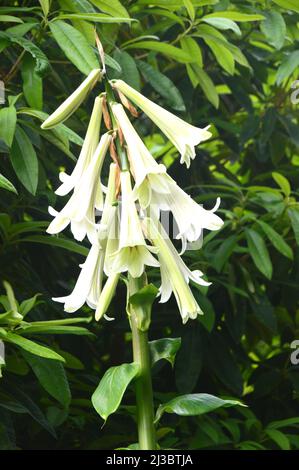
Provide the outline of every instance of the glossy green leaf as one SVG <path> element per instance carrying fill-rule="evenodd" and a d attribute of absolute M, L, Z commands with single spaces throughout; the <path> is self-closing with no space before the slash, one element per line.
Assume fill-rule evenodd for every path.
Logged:
<path fill-rule="evenodd" d="M 297 244 L 298 246 L 299 244 L 299 209 L 295 208 L 289 208 L 287 212 L 290 219 L 293 230 Z"/>
<path fill-rule="evenodd" d="M 121 402 L 123 396 L 129 384 L 138 373 L 139 371 L 139 365 L 136 363 L 128 363 L 108 369 L 101 380 L 91 399 L 94 407 L 98 414 L 106 421 L 109 416 L 117 410 Z"/>
<path fill-rule="evenodd" d="M 129 14 L 125 7 L 123 6 L 121 1 L 117 0 L 90 0 L 92 4 L 99 8 L 100 10 L 113 16 L 114 17 L 119 17 L 128 18 Z"/>
<path fill-rule="evenodd" d="M 238 25 L 232 20 L 227 18 L 215 17 L 204 17 L 203 16 L 202 21 L 215 27 L 218 29 L 223 30 L 231 30 L 234 32 L 239 36 L 241 36 L 241 31 Z"/>
<path fill-rule="evenodd" d="M 249 249 L 249 253 L 252 258 L 254 263 L 261 273 L 262 272 L 268 279 L 272 279 L 272 273 L 273 269 L 272 264 L 267 247 L 266 246 L 265 242 L 262 237 L 259 233 L 252 229 L 246 229 L 245 233 Z"/>
<path fill-rule="evenodd" d="M 41 358 L 27 352 L 23 354 L 43 388 L 53 397 L 57 400 L 65 407 L 69 406 L 71 398 L 71 394 L 66 374 L 63 366 L 60 362 L 53 360 Z"/>
<path fill-rule="evenodd" d="M 21 70 L 23 82 L 23 89 L 24 95 L 29 106 L 38 110 L 41 110 L 43 106 L 43 95 L 42 80 L 40 76 L 35 72 L 35 63 L 33 58 L 28 54 L 26 54 L 22 62 Z"/>
<path fill-rule="evenodd" d="M 144 49 L 153 51 L 158 52 L 166 56 L 179 62 L 185 63 L 189 63 L 193 61 L 193 58 L 187 53 L 181 49 L 172 45 L 160 42 L 150 41 L 139 41 L 141 42 L 136 42 L 127 46 L 127 49 Z"/>
<path fill-rule="evenodd" d="M 38 75 L 42 76 L 46 74 L 49 68 L 49 62 L 46 56 L 43 51 L 32 42 L 27 39 L 13 35 L 13 34 L 2 32 L 0 30 L 0 39 L 3 38 L 11 43 L 16 44 L 22 47 L 26 51 L 31 54 L 34 59 L 36 64 L 35 71 Z"/>
<path fill-rule="evenodd" d="M 92 48 L 82 34 L 72 26 L 65 22 L 58 19 L 57 21 L 50 23 L 50 28 L 55 40 L 66 56 L 83 74 L 87 75 L 94 69 L 99 68 L 99 63 Z"/>
<path fill-rule="evenodd" d="M 218 11 L 214 13 L 209 14 L 204 17 L 205 19 L 210 18 L 225 18 L 238 22 L 243 22 L 260 21 L 265 19 L 266 18 L 262 15 L 256 14 L 249 14 L 236 11 L 227 11 L 223 10 L 225 11 Z"/>
<path fill-rule="evenodd" d="M 181 345 L 181 338 L 161 338 L 163 339 L 154 340 L 149 342 L 150 352 L 153 365 L 154 364 L 159 361 L 163 359 L 169 362 L 173 367 L 176 355 Z"/>
<path fill-rule="evenodd" d="M 18 194 L 17 190 L 16 189 L 12 183 L 5 177 L 0 173 L 0 188 L 3 189 L 7 190 L 16 194 Z"/>
<path fill-rule="evenodd" d="M 279 6 L 287 10 L 289 10 L 288 9 L 299 13 L 299 6 L 297 0 L 273 0 L 273 2 L 277 4 Z"/>
<path fill-rule="evenodd" d="M 8 15 L 0 15 L 0 22 L 6 22 L 19 23 L 23 23 L 22 19 L 14 16 Z"/>
<path fill-rule="evenodd" d="M 35 150 L 28 136 L 21 127 L 17 126 L 10 154 L 11 160 L 12 165 L 18 178 L 25 187 L 33 196 L 36 192 L 38 181 L 38 162 Z"/>
<path fill-rule="evenodd" d="M 137 65 L 141 72 L 144 77 L 150 84 L 166 101 L 173 109 L 180 111 L 185 111 L 185 106 L 181 95 L 178 89 L 174 84 L 167 76 L 163 74 L 158 70 L 153 67 L 148 63 L 140 60 L 138 60 Z"/>
<path fill-rule="evenodd" d="M 71 20 L 84 20 L 97 23 L 109 23 L 129 23 L 137 20 L 127 17 L 123 18 L 119 17 L 113 17 L 108 15 L 96 13 L 71 13 L 69 14 L 60 14 L 56 19 L 55 17 L 55 22 L 58 20 L 68 19 Z"/>
<path fill-rule="evenodd" d="M 47 347 L 41 345 L 28 339 L 11 332 L 7 332 L 7 333 L 3 339 L 18 346 L 23 349 L 33 354 L 44 358 L 51 359 L 64 362 L 63 357 L 58 354 L 54 351 Z"/>
<path fill-rule="evenodd" d="M 181 416 L 196 416 L 211 412 L 216 410 L 222 407 L 244 406 L 242 403 L 236 400 L 226 400 L 209 394 L 201 393 L 196 394 L 190 394 L 184 395 L 177 397 L 165 404 L 160 405 L 157 411 L 156 418 L 156 422 L 159 421 L 163 413 L 174 413 Z"/>
<path fill-rule="evenodd" d="M 265 36 L 269 44 L 273 45 L 278 50 L 282 48 L 284 44 L 286 37 L 286 24 L 283 17 L 279 12 L 275 11 L 268 11 L 264 13 L 265 17 L 265 21 L 261 22 L 260 26 L 261 30 Z"/>
<path fill-rule="evenodd" d="M 16 123 L 17 119 L 16 110 L 14 106 L 8 106 L 10 107 L 5 107 L 1 109 L 0 110 L 0 139 L 1 139 L 5 142 L 8 147 L 11 147 L 14 137 L 16 127 Z"/>
<path fill-rule="evenodd" d="M 276 172 L 272 172 L 272 176 L 276 183 L 279 185 L 283 192 L 286 197 L 289 197 L 291 193 L 291 187 L 289 182 L 286 177 L 281 174 Z"/>
<path fill-rule="evenodd" d="M 260 226 L 263 230 L 265 234 L 266 234 L 269 240 L 278 251 L 290 259 L 293 259 L 293 254 L 292 250 L 288 244 L 285 241 L 281 235 L 268 224 L 265 222 L 261 220 L 257 219 L 256 221 Z"/>

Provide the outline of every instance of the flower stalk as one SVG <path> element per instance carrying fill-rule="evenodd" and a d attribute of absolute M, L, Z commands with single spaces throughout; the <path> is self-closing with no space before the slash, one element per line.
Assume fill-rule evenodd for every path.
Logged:
<path fill-rule="evenodd" d="M 151 364 L 148 340 L 148 331 L 140 328 L 140 320 L 137 315 L 143 307 L 139 305 L 137 309 L 130 307 L 130 322 L 132 333 L 133 357 L 134 362 L 139 364 L 139 373 L 135 381 L 137 416 L 138 440 L 140 450 L 156 450 L 156 439 L 154 423 L 154 415 L 153 396 L 151 374 Z M 130 296 L 139 291 L 144 285 L 143 278 L 132 278 L 129 274 L 128 283 L 128 292 Z M 145 316 L 148 313 L 144 312 Z"/>

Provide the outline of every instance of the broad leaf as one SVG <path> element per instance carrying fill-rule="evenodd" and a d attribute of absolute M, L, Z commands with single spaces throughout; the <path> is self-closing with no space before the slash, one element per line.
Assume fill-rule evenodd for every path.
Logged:
<path fill-rule="evenodd" d="M 7 190 L 16 194 L 18 194 L 17 190 L 16 189 L 12 183 L 5 177 L 0 173 L 0 188 L 3 189 Z"/>
<path fill-rule="evenodd" d="M 162 359 L 164 359 L 169 362 L 173 367 L 175 358 L 178 351 L 181 345 L 181 338 L 163 338 L 149 342 L 150 352 L 153 365 L 154 364 Z"/>
<path fill-rule="evenodd" d="M 106 421 L 109 416 L 117 410 L 128 385 L 139 372 L 139 365 L 136 363 L 128 363 L 113 367 L 107 370 L 100 382 L 91 399 L 94 407 L 98 414 Z"/>
<path fill-rule="evenodd" d="M 236 400 L 226 400 L 209 394 L 201 393 L 196 394 L 190 394 L 184 395 L 177 397 L 165 404 L 159 406 L 156 415 L 156 423 L 160 419 L 163 413 L 174 413 L 181 416 L 196 416 L 211 412 L 223 407 L 239 406 L 243 406 L 245 405 Z"/>
<path fill-rule="evenodd" d="M 31 194 L 35 195 L 37 187 L 38 181 L 38 162 L 35 150 L 29 138 L 25 132 L 21 127 L 17 126 L 10 154 L 12 165 L 18 178 L 25 187 Z"/>
<path fill-rule="evenodd" d="M 16 127 L 16 123 L 17 119 L 16 110 L 14 106 L 8 106 L 10 107 L 5 107 L 0 110 L 0 139 L 1 139 L 5 142 L 8 147 L 11 147 L 14 137 Z"/>
<path fill-rule="evenodd" d="M 252 229 L 246 229 L 245 233 L 248 245 L 250 255 L 259 271 L 263 273 L 268 279 L 272 279 L 272 273 L 273 269 L 272 264 L 267 247 L 262 237 L 259 233 Z"/>

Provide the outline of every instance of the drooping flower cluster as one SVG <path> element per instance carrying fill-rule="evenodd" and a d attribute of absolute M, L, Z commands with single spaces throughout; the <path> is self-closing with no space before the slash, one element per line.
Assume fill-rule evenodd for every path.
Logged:
<path fill-rule="evenodd" d="M 223 222 L 215 213 L 219 205 L 220 199 L 212 210 L 206 210 L 181 189 L 167 173 L 166 167 L 155 160 L 134 128 L 124 106 L 130 110 L 134 109 L 130 101 L 139 107 L 161 130 L 176 147 L 181 154 L 181 163 L 186 163 L 188 168 L 195 157 L 195 146 L 211 136 L 208 127 L 201 129 L 191 125 L 149 100 L 121 80 L 105 81 L 109 91 L 109 99 L 104 92 L 95 99 L 85 139 L 76 164 L 71 174 L 60 173 L 59 177 L 62 183 L 56 191 L 56 195 L 63 196 L 73 191 L 67 203 L 59 213 L 50 206 L 49 211 L 54 217 L 47 230 L 51 234 L 58 234 L 70 224 L 74 239 L 81 241 L 87 236 L 91 244 L 90 252 L 81 267 L 81 272 L 71 295 L 53 299 L 63 303 L 65 311 L 74 312 L 83 306 L 85 302 L 96 311 L 96 320 L 104 316 L 114 294 L 121 273 L 127 273 L 134 278 L 141 277 L 147 266 L 159 267 L 161 273 L 160 302 L 165 302 L 174 294 L 184 323 L 202 313 L 189 286 L 189 280 L 204 287 L 210 284 L 204 280 L 202 271 L 191 271 L 181 258 L 159 220 L 161 211 L 171 211 L 180 231 L 177 238 L 181 240 L 183 253 L 189 243 L 201 240 L 204 229 L 218 230 Z M 52 127 L 67 119 L 77 108 L 101 76 L 101 70 L 93 70 L 81 85 L 41 126 L 45 129 Z M 105 158 L 109 153 L 112 158 L 107 189 L 101 184 L 101 172 Z M 101 122 L 103 113 L 105 123 L 111 122 L 113 127 L 101 135 Z M 101 219 L 96 221 L 96 210 L 101 211 Z M 122 103 L 117 102 L 117 91 Z"/>

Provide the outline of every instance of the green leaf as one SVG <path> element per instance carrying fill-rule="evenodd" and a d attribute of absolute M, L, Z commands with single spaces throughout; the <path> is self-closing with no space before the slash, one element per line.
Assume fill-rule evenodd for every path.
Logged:
<path fill-rule="evenodd" d="M 223 30 L 231 30 L 234 32 L 239 36 L 242 34 L 240 29 L 238 25 L 232 20 L 227 18 L 215 17 L 204 17 L 200 20 L 215 27 L 218 29 Z"/>
<path fill-rule="evenodd" d="M 21 303 L 18 310 L 20 314 L 24 317 L 32 310 L 35 305 L 37 301 L 37 297 L 41 294 L 37 294 L 32 297 L 21 302 Z"/>
<path fill-rule="evenodd" d="M 60 362 L 48 359 L 42 359 L 39 357 L 31 354 L 27 352 L 23 354 L 26 360 L 29 364 L 37 378 L 39 382 L 46 391 L 53 397 L 61 403 L 64 407 L 68 407 L 70 403 L 71 399 L 71 394 L 68 381 L 66 375 L 63 365 Z"/>
<path fill-rule="evenodd" d="M 139 60 L 138 59 L 137 65 L 141 72 L 144 77 L 150 84 L 166 101 L 173 109 L 180 111 L 184 111 L 186 110 L 184 102 L 180 92 L 169 78 L 158 70 L 152 67 L 149 63 Z"/>
<path fill-rule="evenodd" d="M 182 344 L 180 349 L 178 352 L 175 365 L 175 381 L 177 388 L 180 393 L 191 393 L 196 386 L 200 375 L 203 363 L 203 348 L 201 332 L 201 328 L 199 322 L 194 322 L 194 324 L 186 327 L 183 333 L 182 340 Z"/>
<path fill-rule="evenodd" d="M 237 244 L 238 238 L 236 235 L 231 235 L 228 237 L 221 243 L 212 260 L 212 264 L 215 269 L 216 269 L 219 274 L 230 257 L 234 250 Z"/>
<path fill-rule="evenodd" d="M 160 405 L 157 411 L 156 416 L 155 422 L 159 421 L 164 412 L 170 413 L 174 413 L 181 416 L 197 416 L 214 411 L 222 407 L 241 406 L 246 406 L 240 402 L 236 400 L 226 400 L 209 394 L 201 393 L 196 394 L 188 394 L 177 397 L 165 404 Z"/>
<path fill-rule="evenodd" d="M 272 176 L 275 181 L 281 189 L 286 197 L 289 197 L 291 193 L 291 187 L 289 182 L 286 177 L 281 174 L 276 172 L 272 172 Z"/>
<path fill-rule="evenodd" d="M 127 387 L 134 377 L 136 377 L 139 371 L 139 365 L 136 363 L 128 363 L 113 367 L 107 370 L 100 382 L 91 399 L 94 407 L 98 414 L 106 421 L 109 416 L 117 410 Z"/>
<path fill-rule="evenodd" d="M 217 12 L 210 14 L 209 14 L 204 17 L 205 19 L 210 18 L 227 18 L 234 21 L 238 22 L 242 22 L 259 21 L 263 20 L 266 18 L 262 15 L 256 14 L 248 14 L 235 11 L 217 11 Z"/>
<path fill-rule="evenodd" d="M 58 20 L 50 24 L 50 29 L 56 41 L 67 57 L 81 72 L 87 75 L 94 69 L 99 68 L 99 63 L 92 48 L 88 43 L 84 36 L 80 32 L 70 25 L 63 21 Z"/>
<path fill-rule="evenodd" d="M 84 20 L 92 22 L 105 23 L 129 23 L 137 20 L 127 17 L 122 18 L 120 17 L 113 17 L 108 15 L 96 13 L 71 13 L 69 14 L 61 14 L 53 20 L 55 23 L 63 19 L 78 20 Z"/>
<path fill-rule="evenodd" d="M 164 338 L 148 342 L 149 343 L 152 365 L 161 360 L 164 359 L 170 363 L 173 367 L 176 355 L 181 345 L 181 338 Z"/>
<path fill-rule="evenodd" d="M 261 22 L 260 27 L 261 30 L 265 36 L 269 44 L 274 46 L 278 50 L 282 48 L 284 44 L 286 36 L 286 24 L 283 17 L 279 12 L 275 11 L 267 11 L 263 13 L 265 16 L 265 21 Z"/>
<path fill-rule="evenodd" d="M 64 358 L 52 350 L 47 347 L 41 345 L 37 343 L 10 332 L 8 332 L 2 340 L 10 342 L 29 352 L 38 356 L 46 358 L 64 362 Z"/>
<path fill-rule="evenodd" d="M 8 22 L 19 23 L 23 23 L 22 19 L 14 16 L 8 15 L 0 15 L 0 22 Z"/>
<path fill-rule="evenodd" d="M 18 178 L 25 187 L 31 194 L 35 195 L 37 187 L 38 181 L 38 162 L 36 154 L 32 144 L 27 135 L 21 127 L 17 126 L 10 154 L 12 165 Z"/>
<path fill-rule="evenodd" d="M 183 63 L 189 63 L 193 61 L 193 58 L 187 53 L 181 49 L 177 47 L 173 46 L 169 44 L 152 41 L 139 41 L 141 42 L 136 42 L 127 46 L 127 49 L 145 49 L 154 51 L 159 52 L 170 58 Z"/>
<path fill-rule="evenodd" d="M 202 68 L 203 66 L 203 61 L 201 49 L 196 40 L 191 37 L 186 36 L 188 37 L 182 37 L 180 41 L 182 49 L 192 57 L 193 57 L 193 62 L 198 64 L 198 66 Z"/>
<path fill-rule="evenodd" d="M 194 75 L 193 75 L 196 82 L 202 89 L 208 100 L 212 103 L 215 108 L 219 108 L 219 97 L 215 86 L 213 82 L 207 73 L 201 68 L 195 64 L 193 64 L 190 66 L 187 66 L 187 70 L 191 71 L 189 67 L 190 67 Z"/>
<path fill-rule="evenodd" d="M 17 190 L 16 189 L 12 183 L 5 177 L 0 173 L 0 188 L 7 190 L 16 194 L 18 194 Z"/>
<path fill-rule="evenodd" d="M 187 11 L 189 16 L 192 21 L 195 19 L 195 9 L 193 3 L 192 4 L 191 0 L 183 0 L 183 3 Z"/>
<path fill-rule="evenodd" d="M 290 442 L 287 436 L 280 431 L 275 429 L 266 429 L 266 433 L 270 438 L 273 441 L 283 450 L 290 450 Z"/>
<path fill-rule="evenodd" d="M 35 71 L 38 75 L 42 76 L 48 71 L 49 67 L 49 62 L 47 58 L 43 52 L 36 45 L 30 41 L 21 37 L 15 36 L 13 34 L 5 33 L 0 31 L 0 39 L 2 38 L 12 43 L 18 44 L 20 46 L 26 51 L 32 55 L 36 62 Z"/>
<path fill-rule="evenodd" d="M 213 40 L 214 39 L 205 38 L 205 41 L 213 53 L 217 61 L 221 67 L 231 75 L 233 75 L 235 71 L 235 61 L 233 55 L 228 48 L 222 45 L 218 42 Z"/>
<path fill-rule="evenodd" d="M 44 16 L 47 17 L 48 13 L 49 13 L 49 9 L 50 5 L 49 4 L 49 0 L 39 0 L 39 2 L 42 8 Z"/>
<path fill-rule="evenodd" d="M 35 321 L 27 326 L 23 326 L 18 332 L 23 335 L 32 334 L 69 334 L 83 336 L 96 336 L 87 329 L 82 327 L 72 326 L 48 325 L 34 325 Z"/>
<path fill-rule="evenodd" d="M 35 63 L 33 58 L 27 53 L 23 59 L 21 70 L 23 82 L 23 91 L 27 102 L 32 108 L 36 108 L 37 110 L 41 110 L 43 106 L 43 95 L 42 80 L 40 76 L 35 72 Z"/>
<path fill-rule="evenodd" d="M 245 232 L 246 237 L 249 249 L 250 256 L 252 257 L 254 263 L 261 273 L 262 272 L 268 279 L 272 279 L 272 273 L 273 269 L 271 260 L 269 256 L 269 252 L 263 239 L 259 233 L 252 229 L 246 229 Z"/>
<path fill-rule="evenodd" d="M 71 240 L 64 238 L 48 235 L 33 235 L 28 237 L 20 239 L 19 242 L 26 242 L 39 243 L 59 247 L 82 255 L 87 256 L 88 252 L 88 248 L 85 247 Z"/>
<path fill-rule="evenodd" d="M 278 68 L 276 76 L 276 83 L 279 85 L 286 79 L 290 77 L 295 70 L 299 67 L 299 50 L 297 50 L 292 52 L 288 55 L 286 57 Z"/>
<path fill-rule="evenodd" d="M 299 209 L 291 208 L 287 210 L 287 212 L 290 219 L 291 223 L 294 233 L 297 244 L 298 246 L 299 244 Z"/>
<path fill-rule="evenodd" d="M 90 0 L 93 5 L 94 5 L 104 12 L 109 14 L 115 17 L 118 17 L 129 18 L 129 14 L 125 7 L 123 6 L 119 0 Z"/>
<path fill-rule="evenodd" d="M 121 74 L 122 70 L 121 66 L 118 64 L 116 60 L 115 60 L 109 55 L 105 53 L 104 55 L 106 67 L 107 66 L 111 68 L 117 72 Z"/>
<path fill-rule="evenodd" d="M 131 55 L 124 51 L 116 50 L 113 57 L 118 64 L 121 68 L 121 77 L 124 81 L 137 90 L 140 91 L 140 78 L 136 63 L 134 59 Z"/>
<path fill-rule="evenodd" d="M 294 418 L 290 418 L 274 421 L 269 423 L 267 427 L 267 429 L 277 429 L 283 427 L 290 427 L 295 426 L 295 427 L 299 426 L 299 417 L 292 417 Z"/>
<path fill-rule="evenodd" d="M 290 259 L 293 259 L 293 254 L 292 250 L 289 246 L 284 240 L 282 236 L 271 227 L 270 225 L 263 221 L 257 218 L 256 221 L 260 226 L 263 230 L 269 240 L 278 251 L 282 254 Z"/>
<path fill-rule="evenodd" d="M 273 2 L 277 4 L 279 6 L 287 10 L 292 10 L 299 13 L 299 6 L 297 0 L 273 0 Z"/>
<path fill-rule="evenodd" d="M 8 147 L 11 147 L 13 140 L 15 132 L 17 119 L 16 110 L 14 106 L 8 106 L 10 107 L 5 107 L 0 110 L 0 139 L 1 139 L 5 142 Z"/>

